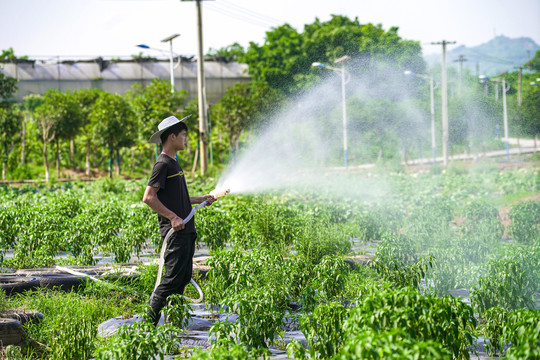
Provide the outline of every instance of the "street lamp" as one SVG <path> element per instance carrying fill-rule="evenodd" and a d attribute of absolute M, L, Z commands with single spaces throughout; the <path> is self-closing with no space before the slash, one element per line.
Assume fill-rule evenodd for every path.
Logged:
<path fill-rule="evenodd" d="M 404 71 L 404 75 L 413 76 L 419 77 L 423 79 L 429 80 L 430 86 L 430 103 L 431 123 L 431 127 L 432 149 L 433 165 L 437 164 L 436 163 L 436 151 L 435 128 L 434 105 L 434 80 L 432 75 L 428 76 L 427 75 L 417 74 L 411 71 Z"/>
<path fill-rule="evenodd" d="M 181 35 L 179 34 L 174 34 L 160 41 L 163 42 L 169 42 L 170 44 L 169 58 L 170 60 L 170 75 L 171 91 L 173 94 L 175 90 L 174 77 L 174 70 L 175 66 L 173 66 L 174 62 L 173 61 L 173 55 L 179 56 L 178 57 L 178 62 L 177 66 L 179 65 L 180 61 L 180 56 L 174 53 L 173 50 L 172 44 L 172 40 Z M 167 53 L 167 51 L 160 49 L 153 48 L 145 44 L 140 44 L 135 46 L 145 49 L 148 49 L 158 51 L 163 53 Z"/>
<path fill-rule="evenodd" d="M 486 84 L 487 87 L 487 82 L 489 81 L 498 82 L 502 82 L 503 109 L 503 117 L 504 125 L 505 141 L 506 157 L 509 158 L 509 154 L 508 131 L 508 118 L 507 109 L 506 92 L 510 89 L 510 85 L 507 86 L 505 81 L 504 72 L 502 75 L 502 79 L 495 78 L 491 79 L 485 75 L 479 75 L 480 82 Z"/>
<path fill-rule="evenodd" d="M 171 91 L 173 94 L 175 90 L 174 79 L 173 57 L 173 49 L 172 40 L 181 35 L 179 34 L 174 34 L 160 41 L 163 42 L 169 42 L 170 46 L 170 75 L 171 87 Z"/>
<path fill-rule="evenodd" d="M 348 161 L 347 138 L 347 121 L 346 104 L 346 100 L 345 83 L 346 85 L 345 76 L 345 70 L 344 66 L 345 62 L 351 59 L 351 57 L 346 55 L 334 61 L 335 64 L 341 65 L 341 68 L 334 67 L 317 62 L 312 63 L 313 67 L 325 68 L 330 70 L 339 72 L 341 73 L 342 103 L 343 125 L 343 138 L 344 160 L 345 168 L 349 167 L 348 166 Z"/>

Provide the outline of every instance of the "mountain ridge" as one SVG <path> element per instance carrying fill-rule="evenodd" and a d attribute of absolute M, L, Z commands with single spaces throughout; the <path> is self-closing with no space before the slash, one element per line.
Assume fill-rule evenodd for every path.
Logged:
<path fill-rule="evenodd" d="M 494 75 L 499 74 L 505 71 L 514 71 L 525 64 L 535 53 L 540 47 L 535 41 L 528 37 L 510 38 L 503 35 L 499 35 L 487 42 L 473 47 L 468 47 L 464 44 L 447 51 L 447 67 L 458 67 L 460 55 L 465 59 L 463 62 L 463 69 L 468 70 L 474 73 L 489 75 Z M 425 55 L 424 58 L 430 68 L 441 62 L 441 53 Z"/>

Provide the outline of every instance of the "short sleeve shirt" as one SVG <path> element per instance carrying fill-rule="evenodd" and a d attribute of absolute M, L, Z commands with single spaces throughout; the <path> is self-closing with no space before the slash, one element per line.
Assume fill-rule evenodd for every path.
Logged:
<path fill-rule="evenodd" d="M 159 188 L 157 195 L 158 199 L 162 202 L 165 207 L 172 211 L 181 218 L 184 219 L 188 216 L 192 208 L 183 170 L 177 160 L 165 154 L 160 154 L 157 158 L 150 178 L 148 182 L 148 186 Z M 171 227 L 170 220 L 158 214 L 158 219 L 161 237 L 164 238 Z M 195 232 L 194 217 L 189 222 L 185 224 L 185 228 L 179 231 L 186 233 Z"/>

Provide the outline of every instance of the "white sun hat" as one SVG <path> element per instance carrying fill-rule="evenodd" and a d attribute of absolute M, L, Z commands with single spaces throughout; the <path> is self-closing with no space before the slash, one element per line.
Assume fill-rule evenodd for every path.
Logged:
<path fill-rule="evenodd" d="M 168 117 L 161 122 L 158 126 L 158 131 L 153 134 L 150 139 L 150 143 L 161 144 L 161 134 L 171 127 L 181 122 L 183 122 L 187 119 L 192 116 L 191 114 L 179 120 L 174 116 L 172 116 Z"/>

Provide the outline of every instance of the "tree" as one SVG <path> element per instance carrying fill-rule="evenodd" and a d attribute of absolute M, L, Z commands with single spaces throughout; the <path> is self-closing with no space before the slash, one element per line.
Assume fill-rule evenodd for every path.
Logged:
<path fill-rule="evenodd" d="M 6 77 L 4 73 L 0 71 L 0 106 L 7 103 L 11 97 L 16 91 L 17 90 L 16 79 L 10 77 Z"/>
<path fill-rule="evenodd" d="M 102 92 L 97 99 L 93 108 L 90 114 L 90 118 L 95 124 L 95 132 L 97 137 L 104 143 L 108 145 L 109 151 L 109 177 L 112 177 L 113 153 L 116 157 L 117 175 L 120 175 L 120 162 L 119 149 L 123 147 L 128 147 L 134 144 L 138 133 L 134 113 L 128 102 L 121 95 Z"/>
<path fill-rule="evenodd" d="M 255 126 L 261 121 L 261 115 L 270 112 L 271 107 L 277 107 L 283 99 L 281 93 L 271 88 L 267 83 L 260 81 L 255 81 L 247 83 L 238 83 L 227 89 L 225 96 L 215 105 L 213 109 L 214 119 L 218 124 L 228 135 L 230 149 L 233 153 L 238 151 L 240 138 L 244 131 L 251 127 Z"/>
<path fill-rule="evenodd" d="M 322 22 L 317 18 L 314 23 L 305 25 L 302 34 L 287 24 L 277 27 L 266 33 L 265 43 L 261 45 L 250 43 L 245 55 L 239 59 L 248 64 L 250 75 L 256 80 L 263 80 L 269 83 L 271 87 L 281 90 L 287 93 L 291 93 L 307 87 L 322 75 L 313 72 L 311 66 L 312 62 L 319 62 L 331 64 L 337 59 L 345 55 L 351 56 L 352 60 L 348 66 L 355 69 L 356 73 L 377 71 L 382 63 L 387 68 L 395 68 L 400 71 L 411 70 L 419 73 L 423 72 L 425 65 L 421 55 L 421 48 L 419 42 L 402 40 L 398 33 L 398 27 L 393 27 L 386 31 L 379 25 L 367 24 L 362 26 L 357 19 L 350 19 L 346 16 L 335 15 L 328 21 Z"/>
<path fill-rule="evenodd" d="M 213 59 L 217 61 L 228 62 L 238 61 L 245 53 L 244 48 L 238 43 L 233 43 L 233 44 L 216 50 L 211 48 L 205 57 L 208 59 Z"/>
<path fill-rule="evenodd" d="M 48 144 L 54 140 L 56 135 L 56 118 L 54 115 L 54 109 L 52 109 L 51 104 L 44 101 L 44 103 L 38 106 L 35 110 L 35 115 L 34 119 L 36 123 L 36 127 L 43 144 L 42 150 L 44 159 L 45 175 L 46 181 L 48 182 L 50 178 L 50 173 L 48 163 Z"/>
<path fill-rule="evenodd" d="M 81 121 L 81 114 L 79 106 L 73 94 L 60 92 L 59 90 L 53 89 L 48 89 L 44 95 L 44 100 L 47 105 L 47 115 L 54 124 L 54 139 L 56 143 L 56 162 L 57 176 L 60 176 L 60 164 L 59 141 L 62 139 L 70 140 L 70 161 L 73 168 L 74 166 L 74 149 L 73 140 L 75 135 L 79 132 Z"/>
<path fill-rule="evenodd" d="M 267 82 L 272 87 L 283 91 L 287 91 L 295 89 L 295 84 L 294 75 L 302 71 L 300 67 L 304 57 L 302 44 L 304 40 L 299 32 L 288 24 L 284 24 L 267 32 L 264 44 L 261 46 L 251 41 L 245 55 L 239 60 L 248 64 L 250 76 L 255 80 Z M 311 59 L 305 59 L 308 63 Z"/>
<path fill-rule="evenodd" d="M 69 156 L 71 168 L 75 170 L 75 154 L 74 137 L 80 132 L 82 121 L 82 115 L 80 107 L 76 97 L 73 93 L 69 93 L 56 92 L 54 98 L 52 99 L 54 108 L 55 108 L 58 114 L 57 134 L 56 138 L 57 146 L 57 171 L 59 171 L 59 148 L 58 144 L 59 140 L 68 140 L 70 145 L 70 156 Z"/>
<path fill-rule="evenodd" d="M 399 124 L 398 120 L 401 116 L 398 105 L 394 102 L 388 99 L 363 99 L 353 98 L 349 107 L 351 122 L 350 126 L 357 133 L 357 137 L 362 139 L 361 142 L 369 144 L 374 144 L 373 148 L 363 150 L 368 154 L 362 154 L 370 160 L 375 160 L 380 161 L 384 158 L 388 159 L 393 157 L 395 150 L 395 139 Z"/>
<path fill-rule="evenodd" d="M 2 71 L 0 66 L 0 107 L 7 107 L 11 101 L 11 98 L 17 89 L 17 79 L 6 76 Z M 15 57 L 12 47 L 7 50 L 2 50 L 2 53 L 0 55 L 0 61 L 4 61 L 9 60 Z"/>
<path fill-rule="evenodd" d="M 90 117 L 93 107 L 100 95 L 102 91 L 98 89 L 81 89 L 74 94 L 80 110 L 81 120 L 81 127 L 83 131 L 82 135 L 86 143 L 85 168 L 85 172 L 88 177 L 90 174 L 90 163 L 91 149 L 95 133 L 95 124 Z M 96 160 L 94 156 L 94 167 L 96 164 Z"/>
<path fill-rule="evenodd" d="M 22 115 L 15 105 L 7 107 L 0 107 L 0 151 L 2 154 L 2 180 L 6 180 L 7 166 L 8 157 L 16 141 L 16 139 L 20 134 Z"/>
<path fill-rule="evenodd" d="M 162 79 L 154 79 L 151 84 L 143 89 L 139 85 L 134 87 L 126 95 L 130 102 L 136 116 L 138 133 L 136 148 L 141 151 L 152 154 L 152 146 L 148 141 L 150 137 L 156 130 L 159 123 L 164 119 L 172 115 L 178 115 L 182 110 L 182 106 L 184 102 L 186 94 L 185 89 L 178 92 L 171 93 L 170 83 Z M 153 155 L 151 165 L 153 166 L 154 160 Z"/>
<path fill-rule="evenodd" d="M 540 134 L 540 88 L 537 86 L 532 86 L 530 90 L 525 93 L 523 99 L 522 106 L 518 106 L 514 105 L 510 107 L 512 111 L 514 123 L 515 122 L 519 130 L 522 134 L 534 137 L 536 135 Z"/>
<path fill-rule="evenodd" d="M 34 122 L 34 114 L 35 110 L 39 105 L 43 104 L 44 100 L 42 96 L 35 94 L 31 94 L 24 97 L 23 101 L 24 115 L 24 119 L 22 123 L 21 142 L 21 163 L 24 167 L 26 163 L 26 126 L 29 119 Z"/>
<path fill-rule="evenodd" d="M 540 50 L 537 50 L 533 58 L 528 61 L 524 66 L 530 70 L 533 71 L 537 72 L 540 71 Z"/>

